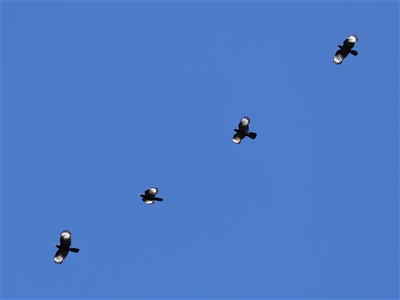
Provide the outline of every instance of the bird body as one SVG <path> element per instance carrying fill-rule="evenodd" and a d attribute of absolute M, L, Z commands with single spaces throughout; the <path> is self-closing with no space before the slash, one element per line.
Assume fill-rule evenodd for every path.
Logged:
<path fill-rule="evenodd" d="M 70 251 L 75 253 L 79 253 L 79 249 L 70 247 L 72 239 L 71 240 L 72 235 L 70 231 L 69 230 L 65 230 L 61 233 L 60 238 L 60 245 L 55 245 L 58 249 L 53 259 L 56 264 L 61 264 L 65 259 Z"/>
<path fill-rule="evenodd" d="M 353 34 L 346 38 L 346 39 L 343 43 L 343 45 L 337 45 L 339 48 L 335 54 L 333 60 L 334 63 L 338 65 L 342 63 L 345 58 L 350 54 L 354 55 L 352 56 L 357 56 L 358 52 L 357 51 L 352 49 L 357 41 L 358 41 L 358 37 L 357 36 Z"/>
<path fill-rule="evenodd" d="M 147 204 L 149 205 L 154 204 L 154 201 L 163 201 L 163 198 L 156 197 L 156 195 L 158 192 L 158 188 L 154 187 L 150 188 L 145 191 L 145 194 L 138 194 L 142 197 L 142 201 Z"/>
<path fill-rule="evenodd" d="M 249 131 L 250 118 L 246 116 L 240 120 L 238 127 L 238 129 L 232 129 L 237 133 L 233 136 L 232 141 L 237 144 L 240 144 L 242 140 L 243 139 L 247 136 L 251 138 L 251 139 L 255 139 L 257 135 L 257 133 Z"/>

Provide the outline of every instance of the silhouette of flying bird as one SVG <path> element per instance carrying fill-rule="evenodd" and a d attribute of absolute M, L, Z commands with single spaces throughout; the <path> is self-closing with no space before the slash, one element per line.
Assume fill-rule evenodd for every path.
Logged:
<path fill-rule="evenodd" d="M 75 253 L 79 253 L 79 249 L 70 247 L 71 245 L 71 232 L 67 230 L 65 230 L 61 233 L 60 238 L 60 245 L 54 245 L 59 249 L 56 253 L 53 259 L 56 264 L 61 264 L 67 256 L 69 252 L 70 251 Z"/>
<path fill-rule="evenodd" d="M 163 201 L 163 198 L 156 197 L 157 192 L 158 194 L 158 189 L 155 187 L 154 187 L 147 189 L 145 192 L 145 194 L 138 194 L 142 197 L 142 201 L 147 204 L 149 205 L 154 204 L 154 201 Z"/>
<path fill-rule="evenodd" d="M 352 50 L 352 49 L 357 41 L 358 41 L 358 37 L 357 36 L 353 34 L 348 37 L 347 38 L 343 43 L 343 45 L 337 45 L 340 49 L 336 52 L 333 58 L 333 62 L 338 65 L 342 63 L 345 58 L 349 55 L 349 53 L 353 55 L 353 56 L 357 56 L 358 54 L 357 50 Z"/>
<path fill-rule="evenodd" d="M 251 139 L 255 139 L 257 135 L 257 133 L 253 132 L 249 132 L 249 130 L 250 118 L 246 116 L 241 119 L 237 129 L 233 129 L 236 133 L 233 137 L 232 141 L 237 144 L 240 144 L 242 140 L 243 139 L 247 136 L 251 138 Z"/>

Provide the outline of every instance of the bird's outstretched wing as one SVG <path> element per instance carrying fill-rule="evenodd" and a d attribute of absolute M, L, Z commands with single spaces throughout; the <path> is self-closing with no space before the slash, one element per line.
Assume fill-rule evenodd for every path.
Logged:
<path fill-rule="evenodd" d="M 142 201 L 146 204 L 150 205 L 154 204 L 154 200 L 150 200 L 146 199 L 143 198 Z"/>
<path fill-rule="evenodd" d="M 354 47 L 355 43 L 358 41 L 358 37 L 357 36 L 353 34 L 346 38 L 346 39 L 343 43 L 343 47 L 348 48 L 350 49 Z"/>
<path fill-rule="evenodd" d="M 232 141 L 236 144 L 240 144 L 242 140 L 245 136 L 243 134 L 237 133 L 233 136 Z"/>
<path fill-rule="evenodd" d="M 71 246 L 72 236 L 71 232 L 69 230 L 65 230 L 61 233 L 60 238 L 60 246 L 63 247 L 69 248 Z"/>
<path fill-rule="evenodd" d="M 62 264 L 62 263 L 67 256 L 69 251 L 68 252 L 68 248 L 60 248 L 56 253 L 53 259 L 56 264 Z"/>
<path fill-rule="evenodd" d="M 145 195 L 149 195 L 153 196 L 157 194 L 158 192 L 158 188 L 154 187 L 152 187 L 145 191 Z"/>
<path fill-rule="evenodd" d="M 348 52 L 346 52 L 341 49 L 339 49 L 335 54 L 333 58 L 333 62 L 338 65 L 341 64 L 342 64 L 343 60 L 348 56 Z"/>
<path fill-rule="evenodd" d="M 243 129 L 248 128 L 248 127 L 250 123 L 250 118 L 246 116 L 244 117 L 243 117 L 240 121 L 238 125 L 239 129 Z"/>

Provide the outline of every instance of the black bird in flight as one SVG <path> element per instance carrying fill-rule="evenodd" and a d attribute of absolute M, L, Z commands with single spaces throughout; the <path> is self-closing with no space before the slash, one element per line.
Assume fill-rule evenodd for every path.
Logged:
<path fill-rule="evenodd" d="M 257 133 L 253 132 L 249 132 L 249 130 L 250 118 L 246 116 L 241 119 L 237 129 L 232 129 L 236 132 L 233 137 L 232 141 L 237 144 L 240 144 L 242 140 L 243 139 L 247 136 L 252 139 L 255 139 L 257 135 Z"/>
<path fill-rule="evenodd" d="M 56 253 L 53 259 L 56 264 L 61 264 L 67 256 L 69 252 L 70 251 L 75 253 L 79 253 L 79 249 L 70 247 L 71 245 L 71 232 L 67 230 L 65 230 L 61 233 L 60 238 L 60 245 L 54 245 L 59 249 Z"/>
<path fill-rule="evenodd" d="M 338 65 L 342 63 L 345 58 L 349 55 L 349 53 L 353 55 L 353 56 L 357 56 L 358 52 L 357 51 L 352 49 L 357 41 L 358 41 L 358 37 L 357 36 L 353 34 L 348 37 L 347 38 L 343 43 L 343 45 L 337 45 L 340 49 L 336 52 L 333 58 L 333 62 Z"/>
<path fill-rule="evenodd" d="M 154 204 L 154 201 L 163 201 L 163 198 L 156 197 L 157 192 L 158 194 L 158 189 L 155 187 L 154 187 L 147 189 L 145 192 L 145 194 L 138 194 L 142 197 L 142 201 L 147 204 L 149 205 Z"/>

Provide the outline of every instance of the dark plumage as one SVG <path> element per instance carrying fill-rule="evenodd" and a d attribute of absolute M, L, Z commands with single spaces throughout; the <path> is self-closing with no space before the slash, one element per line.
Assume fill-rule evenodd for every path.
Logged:
<path fill-rule="evenodd" d="M 335 54 L 333 60 L 334 63 L 338 65 L 342 63 L 345 58 L 349 55 L 349 53 L 353 55 L 353 56 L 357 56 L 358 54 L 357 50 L 352 50 L 352 49 L 357 41 L 358 41 L 358 37 L 354 34 L 350 36 L 343 42 L 343 45 L 336 45 L 340 48 Z"/>
<path fill-rule="evenodd" d="M 240 144 L 242 140 L 243 139 L 247 136 L 251 138 L 251 139 L 255 139 L 257 135 L 257 133 L 253 132 L 249 132 L 249 130 L 250 118 L 246 116 L 242 118 L 238 126 L 240 128 L 234 130 L 236 133 L 233 137 L 232 141 L 237 144 Z"/>
<path fill-rule="evenodd" d="M 56 253 L 53 259 L 56 264 L 61 264 L 67 256 L 69 252 L 70 251 L 75 253 L 79 253 L 79 249 L 70 247 L 71 245 L 71 239 L 72 235 L 70 231 L 66 230 L 65 230 L 61 233 L 60 238 L 60 245 L 54 245 L 59 249 Z"/>
<path fill-rule="evenodd" d="M 154 187 L 147 189 L 145 192 L 145 194 L 138 194 L 142 197 L 142 201 L 147 204 L 149 205 L 154 204 L 154 201 L 163 201 L 163 198 L 156 197 L 157 192 L 158 194 L 158 189 L 155 187 Z"/>

